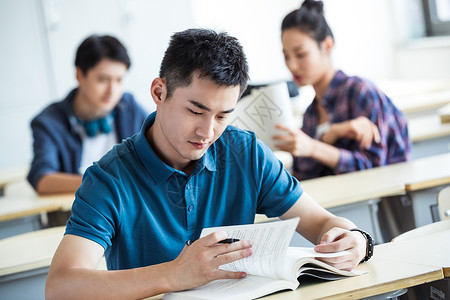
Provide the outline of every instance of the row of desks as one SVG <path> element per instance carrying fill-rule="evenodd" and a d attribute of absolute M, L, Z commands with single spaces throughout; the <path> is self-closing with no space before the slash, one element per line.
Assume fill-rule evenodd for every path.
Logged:
<path fill-rule="evenodd" d="M 74 199 L 74 194 L 66 194 L 64 195 L 60 195 L 44 197 L 32 196 L 5 196 L 0 199 L 0 222 L 3 222 L 26 217 L 43 213 L 46 213 L 63 210 L 65 211 L 69 210 Z"/>
<path fill-rule="evenodd" d="M 450 166 L 450 153 L 439 155 L 393 165 L 334 176 L 330 176 L 303 181 L 302 186 L 306 192 L 325 208 L 333 208 L 384 197 L 404 194 L 433 187 L 450 184 L 450 168 L 442 166 Z M 74 199 L 74 194 L 69 194 L 44 197 L 39 197 L 35 195 L 7 195 L 0 198 L 0 222 L 16 219 L 38 214 L 61 210 L 69 211 Z"/>
<path fill-rule="evenodd" d="M 328 176 L 300 182 L 304 190 L 323 207 L 336 214 L 354 221 L 356 225 L 371 233 L 377 242 L 383 242 L 377 215 L 377 202 L 381 198 L 408 194 L 413 202 L 414 215 L 416 226 L 421 226 L 432 222 L 429 204 L 435 204 L 437 193 L 431 188 L 438 188 L 450 184 L 450 168 L 445 166 L 450 166 L 450 153 L 421 158 L 407 162 L 334 176 Z M 310 243 L 301 237 L 296 235 L 296 240 L 292 245 L 299 246 L 306 246 Z M 256 221 L 264 221 L 266 216 L 258 216 Z"/>
<path fill-rule="evenodd" d="M 406 193 L 443 185 L 450 184 L 450 165 L 450 151 L 449 153 L 433 156 L 387 166 L 338 175 L 339 176 L 329 176 L 303 181 L 302 186 L 304 190 L 324 207 L 329 208 L 344 205 L 376 198 L 406 194 Z"/>
<path fill-rule="evenodd" d="M 359 265 L 357 269 L 367 271 L 364 275 L 337 281 L 301 284 L 296 291 L 279 293 L 265 297 L 270 299 L 358 299 L 390 292 L 445 278 L 450 276 L 450 257 L 447 252 L 450 247 L 450 229 L 416 238 L 388 243 L 375 246 L 374 256 L 369 262 Z M 0 291 L 10 277 L 20 273 L 32 272 L 36 270 L 45 270 L 42 274 L 44 282 L 53 255 L 64 233 L 64 227 L 57 227 L 0 240 Z M 35 299 L 43 298 L 43 285 L 34 287 L 40 292 L 35 295 Z M 105 269 L 104 259 L 98 269 Z M 16 294 L 20 296 L 21 292 L 16 290 Z M 151 299 L 159 299 L 162 297 L 155 297 Z M 5 286 L 3 291 L 7 292 Z"/>

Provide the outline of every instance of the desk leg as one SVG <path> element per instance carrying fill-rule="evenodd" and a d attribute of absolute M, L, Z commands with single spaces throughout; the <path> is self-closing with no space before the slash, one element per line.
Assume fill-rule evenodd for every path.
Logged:
<path fill-rule="evenodd" d="M 373 237 L 375 241 L 376 244 L 381 244 L 387 242 L 385 241 L 384 241 L 381 233 L 380 226 L 378 219 L 378 204 L 380 200 L 381 199 L 376 199 L 378 200 L 369 200 L 368 203 L 369 210 L 370 212 L 370 216 L 373 228 Z"/>
<path fill-rule="evenodd" d="M 413 229 L 416 228 L 414 219 L 414 215 L 412 201 L 408 195 L 398 195 L 400 196 L 381 197 L 378 208 L 378 217 L 382 239 L 387 243 L 400 234 Z"/>
<path fill-rule="evenodd" d="M 430 205 L 437 204 L 437 196 L 440 190 L 446 186 L 439 186 L 441 187 L 436 187 L 422 190 L 418 191 L 411 192 L 410 195 L 413 204 L 414 216 L 415 221 L 417 228 L 428 224 L 433 223 L 432 216 L 430 209 Z"/>

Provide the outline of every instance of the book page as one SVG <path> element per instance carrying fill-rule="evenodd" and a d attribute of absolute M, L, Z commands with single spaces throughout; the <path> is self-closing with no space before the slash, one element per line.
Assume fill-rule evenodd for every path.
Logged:
<path fill-rule="evenodd" d="M 271 85 L 252 90 L 250 95 L 244 97 L 237 103 L 236 108 L 231 117 L 230 125 L 234 126 L 241 129 L 253 131 L 259 139 L 263 142 L 273 151 L 277 150 L 274 146 L 275 142 L 271 139 L 275 135 L 284 135 L 288 133 L 274 128 L 277 123 L 291 128 L 295 127 L 294 117 L 288 89 L 286 82 L 281 82 L 276 84 Z"/>
<path fill-rule="evenodd" d="M 194 289 L 178 292 L 174 292 L 165 294 L 164 299 L 168 300 L 173 299 L 181 299 L 185 300 L 192 299 L 254 299 L 274 292 L 279 290 L 288 289 L 295 290 L 298 286 L 298 282 L 295 283 L 283 280 L 277 280 L 253 275 L 249 275 L 242 279 L 230 279 L 216 280 Z"/>
<path fill-rule="evenodd" d="M 286 277 L 282 274 L 284 270 L 284 262 L 288 246 L 298 224 L 300 218 L 295 218 L 287 220 L 274 222 L 244 225 L 207 228 L 202 230 L 201 237 L 205 236 L 213 232 L 220 231 L 226 231 L 229 238 L 236 238 L 242 240 L 251 240 L 253 244 L 252 248 L 253 254 L 249 257 L 221 266 L 221 269 L 232 271 L 243 271 L 255 275 L 274 278 L 276 279 Z"/>
<path fill-rule="evenodd" d="M 350 254 L 350 251 L 342 251 L 331 253 L 323 253 L 317 252 L 311 247 L 289 247 L 286 252 L 285 273 L 290 273 L 290 276 L 285 279 L 292 280 L 303 274 L 303 272 L 307 273 L 316 274 L 323 273 L 322 279 L 332 278 L 329 274 L 327 277 L 326 273 L 332 273 L 334 274 L 333 278 L 339 278 L 350 276 L 362 275 L 364 272 L 356 270 L 348 271 L 341 270 L 331 266 L 321 261 L 316 260 L 315 258 L 336 257 Z M 317 270 L 314 272 L 304 272 L 312 269 Z"/>

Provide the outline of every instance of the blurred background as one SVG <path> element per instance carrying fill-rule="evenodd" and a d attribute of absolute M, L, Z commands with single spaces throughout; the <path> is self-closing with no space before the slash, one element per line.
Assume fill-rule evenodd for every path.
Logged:
<path fill-rule="evenodd" d="M 261 0 L 162 0 L 0 0 L 0 36 L 2 43 L 0 50 L 0 84 L 1 88 L 0 107 L 0 169 L 27 167 L 32 160 L 32 139 L 29 124 L 33 116 L 52 102 L 61 100 L 76 85 L 74 61 L 76 48 L 85 37 L 92 34 L 110 34 L 119 38 L 126 46 L 132 61 L 132 65 L 125 79 L 125 89 L 133 93 L 137 99 L 150 113 L 154 107 L 149 91 L 151 81 L 158 76 L 159 66 L 170 37 L 174 32 L 193 27 L 204 27 L 226 31 L 240 40 L 248 57 L 252 84 L 262 84 L 291 79 L 284 62 L 280 38 L 280 25 L 284 16 L 301 5 L 302 0 L 283 0 L 279 1 Z M 350 75 L 358 75 L 372 80 L 388 93 L 390 84 L 401 82 L 419 82 L 450 81 L 450 0 L 351 0 L 325 1 L 325 15 L 335 35 L 336 44 L 333 55 L 335 66 Z"/>

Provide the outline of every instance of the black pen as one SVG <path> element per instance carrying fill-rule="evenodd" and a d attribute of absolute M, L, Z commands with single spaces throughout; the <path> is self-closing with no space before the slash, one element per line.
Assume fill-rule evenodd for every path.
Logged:
<path fill-rule="evenodd" d="M 217 243 L 220 244 L 230 244 L 236 242 L 240 241 L 239 240 L 239 239 L 232 238 L 229 238 L 222 240 Z"/>
<path fill-rule="evenodd" d="M 240 241 L 239 239 L 233 238 L 229 238 L 222 240 L 217 243 L 218 244 L 229 244 Z M 188 240 L 187 242 L 186 240 L 186 245 L 189 246 L 197 240 Z"/>

